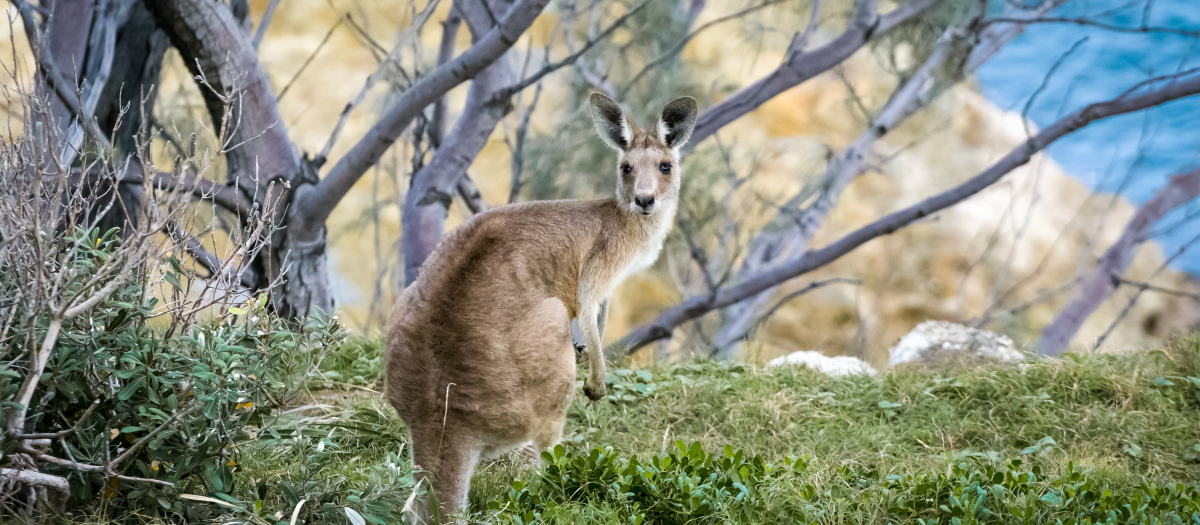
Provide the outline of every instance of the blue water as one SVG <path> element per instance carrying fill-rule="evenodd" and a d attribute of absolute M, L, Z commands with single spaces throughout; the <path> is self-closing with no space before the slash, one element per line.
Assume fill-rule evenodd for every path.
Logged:
<path fill-rule="evenodd" d="M 1034 24 L 977 72 L 984 95 L 1003 109 L 1020 112 L 1028 108 L 1027 116 L 1041 128 L 1092 102 L 1110 99 L 1148 78 L 1200 67 L 1200 41 L 1193 37 L 1163 33 L 1124 33 L 1099 28 L 1064 24 Z M 1136 205 L 1146 201 L 1173 174 L 1200 165 L 1200 95 L 1141 112 L 1101 120 L 1056 142 L 1049 149 L 1050 156 L 1074 176 L 1099 191 L 1119 192 Z M 1123 27 L 1164 27 L 1200 31 L 1200 0 L 1154 0 L 1143 24 L 1146 0 L 1069 0 L 1053 17 L 1085 17 Z M 1169 214 L 1156 228 L 1157 238 L 1168 257 L 1186 248 L 1175 261 L 1176 267 L 1200 274 L 1200 203 L 1193 202 Z M 1038 88 L 1053 68 L 1054 72 L 1039 93 Z"/>

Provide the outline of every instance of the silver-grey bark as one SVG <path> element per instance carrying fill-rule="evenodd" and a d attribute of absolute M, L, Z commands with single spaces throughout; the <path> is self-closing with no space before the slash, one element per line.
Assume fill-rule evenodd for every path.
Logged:
<path fill-rule="evenodd" d="M 1172 176 L 1166 185 L 1159 189 L 1152 198 L 1141 205 L 1126 225 L 1118 239 L 1109 247 L 1093 269 L 1084 276 L 1072 301 L 1060 311 L 1052 322 L 1045 327 L 1037 344 L 1038 351 L 1044 355 L 1057 355 L 1066 350 L 1071 340 L 1090 315 L 1115 292 L 1125 271 L 1144 242 L 1152 238 L 1154 225 L 1172 210 L 1200 196 L 1200 169 Z"/>
<path fill-rule="evenodd" d="M 752 111 L 779 94 L 833 68 L 844 61 L 877 36 L 922 12 L 940 0 L 912 0 L 883 15 L 877 14 L 878 0 L 863 0 L 859 5 L 846 30 L 830 42 L 818 48 L 806 51 L 800 46 L 794 49 L 779 67 L 759 80 L 730 96 L 700 115 L 689 144 L 693 147 L 729 123 Z"/>
<path fill-rule="evenodd" d="M 935 49 L 910 80 L 897 89 L 894 95 L 873 123 L 843 151 L 828 163 L 815 200 L 801 210 L 802 198 L 798 195 L 785 205 L 777 218 L 752 241 L 749 251 L 739 270 L 739 277 L 754 274 L 805 249 L 828 215 L 833 210 L 846 186 L 862 172 L 862 165 L 878 140 L 901 123 L 916 110 L 927 103 L 934 83 L 933 73 L 944 61 L 952 45 L 954 28 L 948 28 Z M 738 356 L 741 342 L 753 326 L 761 308 L 776 290 L 771 287 L 729 307 L 726 311 L 727 318 L 715 340 L 718 356 L 724 359 L 732 359 Z"/>

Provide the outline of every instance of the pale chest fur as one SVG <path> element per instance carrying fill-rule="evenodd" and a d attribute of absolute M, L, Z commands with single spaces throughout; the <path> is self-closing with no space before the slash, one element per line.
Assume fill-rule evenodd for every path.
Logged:
<path fill-rule="evenodd" d="M 642 240 L 633 254 L 622 262 L 604 294 L 606 296 L 610 295 L 614 289 L 632 275 L 650 267 L 656 262 L 662 250 L 665 239 L 671 228 L 674 218 L 674 208 L 655 215 L 652 220 L 646 221 L 643 226 L 642 235 Z"/>

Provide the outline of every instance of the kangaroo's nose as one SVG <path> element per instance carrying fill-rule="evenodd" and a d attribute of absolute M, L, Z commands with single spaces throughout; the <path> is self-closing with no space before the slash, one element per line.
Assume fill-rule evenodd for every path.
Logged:
<path fill-rule="evenodd" d="M 653 194 L 648 196 L 636 196 L 634 200 L 636 205 L 644 210 L 648 211 L 655 201 Z"/>

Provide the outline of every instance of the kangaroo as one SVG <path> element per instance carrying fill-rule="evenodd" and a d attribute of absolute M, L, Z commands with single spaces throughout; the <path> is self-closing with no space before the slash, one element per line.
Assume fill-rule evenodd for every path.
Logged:
<path fill-rule="evenodd" d="M 594 92 L 590 98 L 591 115 L 601 139 L 618 153 L 616 198 L 532 202 L 495 208 L 476 216 L 446 236 L 423 264 L 417 278 L 399 297 L 389 319 L 386 396 L 410 429 L 413 460 L 420 478 L 430 480 L 441 507 L 430 513 L 425 502 L 416 513 L 421 520 L 460 510 L 466 503 L 471 475 L 478 462 L 530 442 L 541 451 L 560 441 L 575 385 L 576 358 L 569 322 L 574 318 L 580 323 L 589 371 L 583 390 L 592 401 L 604 397 L 606 366 L 601 346 L 610 296 L 620 281 L 655 262 L 674 220 L 681 183 L 680 152 L 696 123 L 697 103 L 690 96 L 667 103 L 651 133 L 640 129 L 612 99 Z"/>

